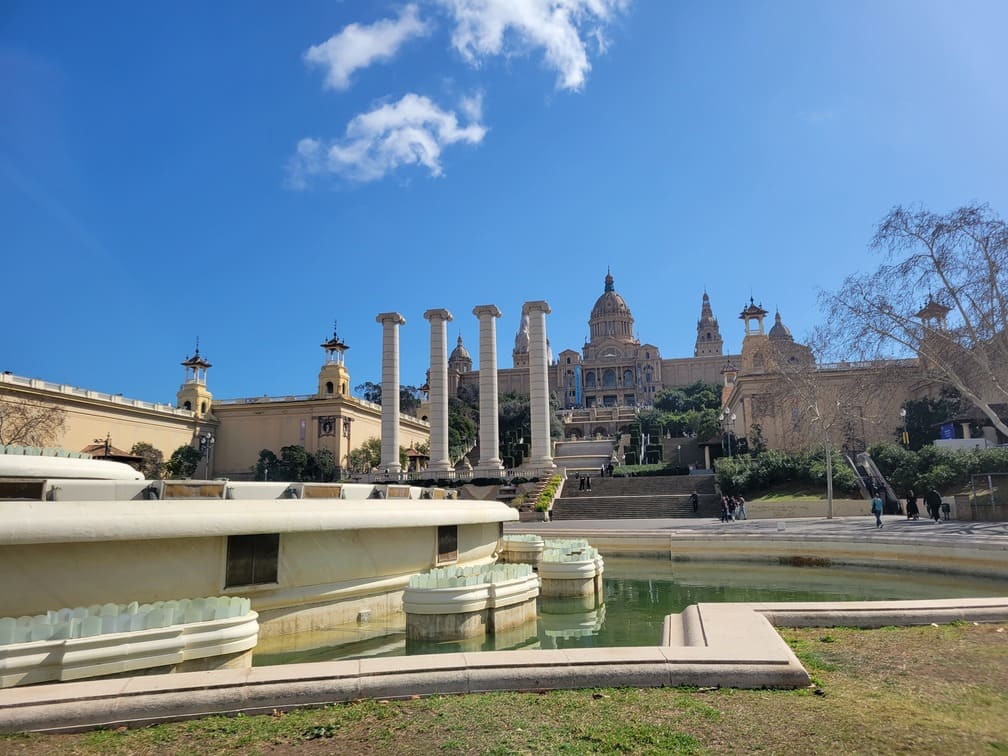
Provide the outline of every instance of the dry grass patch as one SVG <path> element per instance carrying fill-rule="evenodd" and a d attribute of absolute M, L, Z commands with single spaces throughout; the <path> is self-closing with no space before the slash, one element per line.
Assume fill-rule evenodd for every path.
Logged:
<path fill-rule="evenodd" d="M 351 753 L 355 754 L 504 753 L 718 753 L 760 751 L 775 753 L 987 753 L 1008 751 L 1008 632 L 991 625 L 960 624 L 911 628 L 782 630 L 816 682 L 816 688 L 796 691 L 754 691 L 727 689 L 606 689 L 525 694 L 509 693 L 350 704 L 257 717 L 214 718 L 137 729 L 54 736 L 29 735 L 0 738 L 0 753 L 61 754 Z"/>

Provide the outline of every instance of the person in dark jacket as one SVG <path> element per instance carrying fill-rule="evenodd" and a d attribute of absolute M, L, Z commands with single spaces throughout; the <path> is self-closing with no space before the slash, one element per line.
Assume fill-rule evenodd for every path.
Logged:
<path fill-rule="evenodd" d="M 919 520 L 919 509 L 915 492 L 911 489 L 907 495 L 907 505 L 906 509 L 907 519 Z"/>
<path fill-rule="evenodd" d="M 941 506 L 941 496 L 937 490 L 932 488 L 925 494 L 924 499 L 929 516 L 936 522 L 940 520 Z"/>

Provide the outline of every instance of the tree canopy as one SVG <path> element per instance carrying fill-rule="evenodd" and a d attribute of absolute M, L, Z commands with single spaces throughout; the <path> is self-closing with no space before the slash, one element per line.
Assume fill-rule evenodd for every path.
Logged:
<path fill-rule="evenodd" d="M 281 448 L 279 457 L 270 449 L 261 450 L 256 463 L 252 469 L 256 480 L 268 480 L 294 482 L 302 481 L 309 482 L 328 482 L 334 480 L 337 468 L 335 457 L 329 449 L 320 449 L 314 453 L 308 452 L 302 445 L 289 445 Z"/>
<path fill-rule="evenodd" d="M 401 385 L 399 390 L 400 404 L 400 413 L 408 415 L 415 416 L 421 404 L 421 393 L 420 388 L 410 385 Z M 382 388 L 380 384 L 369 381 L 366 381 L 354 387 L 354 391 L 364 400 L 377 404 L 382 404 Z"/>
<path fill-rule="evenodd" d="M 829 334 L 840 358 L 876 359 L 897 353 L 919 356 L 921 367 L 932 380 L 953 388 L 979 409 L 1002 434 L 1008 435 L 1003 408 L 1008 400 L 1008 226 L 986 205 L 969 205 L 942 215 L 920 208 L 894 207 L 878 226 L 870 247 L 884 260 L 874 273 L 848 276 L 838 291 L 822 294 L 822 304 L 830 315 Z"/>
<path fill-rule="evenodd" d="M 721 405 L 720 387 L 699 380 L 689 386 L 678 388 L 663 388 L 655 396 L 653 405 L 658 415 L 647 415 L 650 424 L 658 425 L 666 432 L 674 436 L 693 435 L 700 439 L 707 439 L 716 434 L 719 428 L 718 415 Z"/>
<path fill-rule="evenodd" d="M 165 466 L 167 472 L 170 478 L 178 479 L 191 478 L 196 471 L 199 464 L 203 458 L 201 452 L 196 448 L 189 445 L 184 445 L 177 448 L 172 454 Z"/>
<path fill-rule="evenodd" d="M 142 458 L 140 465 L 140 471 L 146 479 L 159 479 L 163 477 L 165 472 L 164 454 L 148 442 L 137 442 L 131 448 L 130 453 Z"/>

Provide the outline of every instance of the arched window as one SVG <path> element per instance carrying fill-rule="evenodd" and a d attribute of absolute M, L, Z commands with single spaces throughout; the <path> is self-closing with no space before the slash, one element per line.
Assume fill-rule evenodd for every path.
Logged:
<path fill-rule="evenodd" d="M 603 372 L 602 381 L 602 386 L 605 388 L 612 388 L 616 386 L 616 372 L 612 369 L 607 369 Z"/>
<path fill-rule="evenodd" d="M 632 386 L 634 383 L 634 374 L 632 370 L 628 369 L 623 372 L 623 386 Z"/>
<path fill-rule="evenodd" d="M 585 387 L 591 389 L 595 388 L 596 383 L 595 374 L 594 372 L 589 372 L 585 374 Z"/>
<path fill-rule="evenodd" d="M 191 411 L 192 407 L 191 402 L 187 400 L 184 404 L 184 409 L 189 410 Z"/>
<path fill-rule="evenodd" d="M 333 394 L 334 390 L 334 386 L 333 382 L 329 381 L 325 385 L 326 394 Z"/>

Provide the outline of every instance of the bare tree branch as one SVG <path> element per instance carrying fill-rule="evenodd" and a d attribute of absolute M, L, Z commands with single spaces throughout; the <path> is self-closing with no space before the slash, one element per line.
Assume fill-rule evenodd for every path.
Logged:
<path fill-rule="evenodd" d="M 66 411 L 58 407 L 31 400 L 3 396 L 0 400 L 0 444 L 9 445 L 37 446 L 42 447 L 54 442 L 60 435 L 65 427 Z"/>
<path fill-rule="evenodd" d="M 942 216 L 920 209 L 893 208 L 880 224 L 870 245 L 885 261 L 872 276 L 849 276 L 838 291 L 821 294 L 821 304 L 831 315 L 827 333 L 833 353 L 848 359 L 873 360 L 889 355 L 916 357 L 927 378 L 954 388 L 979 409 L 1002 434 L 1008 435 L 1008 425 L 996 408 L 1008 402 L 1008 226 L 985 205 L 964 207 Z M 925 322 L 917 315 L 929 308 Z"/>

